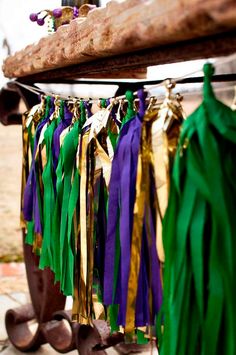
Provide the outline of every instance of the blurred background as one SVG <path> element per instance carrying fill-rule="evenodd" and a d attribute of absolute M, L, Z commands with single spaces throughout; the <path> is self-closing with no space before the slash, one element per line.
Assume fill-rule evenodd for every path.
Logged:
<path fill-rule="evenodd" d="M 21 231 L 19 225 L 20 192 L 21 176 L 21 126 L 15 125 L 6 127 L 0 124 L 0 219 L 1 223 L 0 234 L 0 261 L 12 261 L 22 259 L 21 236 Z M 53 8 L 60 6 L 61 1 L 52 0 L 48 1 L 42 0 L 38 1 L 32 0 L 12 0 L 10 3 L 9 0 L 0 0 L 0 67 L 2 67 L 2 63 L 5 57 L 23 48 L 28 44 L 37 41 L 43 36 L 47 35 L 47 28 L 38 26 L 29 21 L 29 13 L 36 12 L 49 6 Z M 0 70 L 0 88 L 9 80 L 3 76 L 2 70 Z"/>

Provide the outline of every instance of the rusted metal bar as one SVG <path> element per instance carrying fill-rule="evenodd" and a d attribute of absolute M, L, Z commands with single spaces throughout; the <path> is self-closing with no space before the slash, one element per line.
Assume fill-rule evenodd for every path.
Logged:
<path fill-rule="evenodd" d="M 45 335 L 45 324 L 53 319 L 53 314 L 59 310 L 64 309 L 65 301 L 65 297 L 60 292 L 58 283 L 54 286 L 54 275 L 49 269 L 41 270 L 38 267 L 39 258 L 32 252 L 32 247 L 24 243 L 25 233 L 23 233 L 23 243 L 25 266 L 32 305 L 23 306 L 17 309 L 7 311 L 5 319 L 6 329 L 10 340 L 17 349 L 23 352 L 36 350 L 41 345 L 47 342 L 47 338 Z M 33 320 L 36 326 L 36 331 L 32 334 L 28 322 Z"/>
<path fill-rule="evenodd" d="M 76 348 L 75 338 L 78 331 L 79 324 L 71 321 L 71 311 L 60 310 L 54 313 L 52 321 L 49 322 L 45 325 L 44 332 L 47 341 L 56 351 L 64 353 L 68 352 Z"/>

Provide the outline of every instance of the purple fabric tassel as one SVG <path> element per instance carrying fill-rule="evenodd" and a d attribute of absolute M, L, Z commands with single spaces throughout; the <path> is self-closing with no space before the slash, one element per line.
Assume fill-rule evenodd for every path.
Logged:
<path fill-rule="evenodd" d="M 120 304 L 118 320 L 119 318 L 119 324 L 125 325 L 127 300 L 128 284 L 130 264 L 131 242 L 133 219 L 133 211 L 135 199 L 135 190 L 137 169 L 137 165 L 139 148 L 141 129 L 141 122 L 138 113 L 134 120 L 132 120 L 128 131 L 123 142 L 125 143 L 120 146 L 119 165 L 121 169 L 120 184 L 120 234 L 121 256 L 121 298 L 118 303 Z"/>
<path fill-rule="evenodd" d="M 109 192 L 108 216 L 107 239 L 106 238 L 104 289 L 104 303 L 108 305 L 113 303 L 114 266 L 115 258 L 115 244 L 117 223 L 119 223 L 120 231 L 120 244 L 121 252 L 120 275 L 118 275 L 117 291 L 115 295 L 115 302 L 120 305 L 118 319 L 118 324 L 125 325 L 128 284 L 130 261 L 131 241 L 133 221 L 133 211 L 135 199 L 135 191 L 137 168 L 138 155 L 139 151 L 142 118 L 145 112 L 145 97 L 142 91 L 139 94 L 141 98 L 139 113 L 125 124 L 121 130 L 119 139 L 113 160 Z M 117 215 L 120 210 L 120 216 Z"/>
<path fill-rule="evenodd" d="M 35 166 L 35 156 L 39 138 L 44 125 L 47 123 L 47 119 L 44 119 L 37 127 L 35 135 L 34 144 L 33 156 L 32 163 L 29 175 L 27 181 L 24 194 L 24 206 L 23 211 L 25 220 L 30 222 L 33 218 L 33 207 L 35 203 L 34 197 L 36 193 L 36 187 Z"/>
<path fill-rule="evenodd" d="M 129 272 L 130 270 L 131 243 L 133 223 L 133 214 L 136 190 L 136 181 L 138 157 L 140 144 L 142 120 L 146 110 L 145 95 L 141 89 L 138 94 L 140 100 L 139 111 L 134 118 L 127 122 L 123 127 L 120 133 L 120 138 L 113 159 L 109 192 L 108 217 L 107 236 L 105 250 L 104 300 L 105 305 L 115 304 L 119 304 L 118 324 L 125 326 L 128 289 Z M 154 318 L 160 307 L 162 300 L 162 292 L 160 276 L 160 269 L 156 246 L 156 210 L 152 208 L 155 184 L 150 170 L 150 186 L 151 190 L 150 203 L 145 208 L 145 213 L 143 223 L 141 258 L 138 282 L 137 299 L 135 314 L 135 326 L 143 326 L 154 323 Z M 120 237 L 120 246 L 121 252 L 117 287 L 113 296 L 115 257 L 115 244 L 117 229 L 117 224 L 119 225 Z M 153 314 L 150 314 L 149 299 L 149 292 L 152 292 L 153 302 Z M 151 241 L 147 240 L 147 223 Z"/>
<path fill-rule="evenodd" d="M 36 176 L 36 167 L 35 156 L 37 148 L 40 135 L 42 130 L 44 126 L 48 121 L 51 115 L 54 111 L 54 98 L 51 98 L 51 106 L 47 117 L 44 118 L 37 126 L 34 140 L 34 144 L 33 157 L 30 172 L 27 181 L 24 194 L 24 206 L 23 211 L 24 217 L 26 221 L 30 221 L 35 220 L 35 225 L 34 229 L 36 233 L 42 234 L 42 228 L 40 216 L 38 196 L 37 191 Z"/>
<path fill-rule="evenodd" d="M 89 102 L 90 101 L 83 101 L 85 107 L 87 112 L 88 118 L 92 116 L 91 105 Z"/>

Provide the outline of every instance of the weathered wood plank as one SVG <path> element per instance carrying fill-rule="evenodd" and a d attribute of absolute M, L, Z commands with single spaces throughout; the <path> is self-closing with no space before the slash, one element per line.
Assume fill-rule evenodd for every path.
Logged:
<path fill-rule="evenodd" d="M 84 78 L 100 78 L 105 79 L 111 77 L 115 78 L 120 77 L 126 78 L 125 72 L 136 73 L 136 79 L 140 69 L 141 68 L 154 65 L 163 64 L 196 59 L 223 56 L 236 52 L 236 30 L 235 32 L 201 38 L 196 40 L 186 41 L 180 43 L 154 48 L 117 56 L 104 58 L 98 60 L 50 70 L 25 76 L 21 78 L 21 81 L 28 83 L 45 82 L 60 82 L 67 79 Z M 141 74 L 139 78 L 141 79 Z"/>
<path fill-rule="evenodd" d="M 70 66 L 73 74 L 67 74 L 71 77 L 93 76 L 101 73 L 102 65 L 108 65 L 102 72 L 107 73 L 126 68 L 139 68 L 160 63 L 177 61 L 202 57 L 207 55 L 226 54 L 230 51 L 229 45 L 218 41 L 219 51 L 213 42 L 205 42 L 201 45 L 201 38 L 226 32 L 232 30 L 236 30 L 236 4 L 234 0 L 127 0 L 121 3 L 114 1 L 109 2 L 106 8 L 99 8 L 91 11 L 85 21 L 74 20 L 67 26 L 63 26 L 53 35 L 43 38 L 37 43 L 29 46 L 6 59 L 3 68 L 6 77 L 23 77 L 33 74 Z M 141 53 L 121 57 L 120 54 L 142 50 L 155 47 L 154 52 L 145 52 L 145 59 Z M 53 75 L 61 75 L 68 72 L 68 68 L 55 71 Z M 181 53 L 181 42 L 192 40 L 186 43 L 186 53 Z M 196 50 L 191 45 L 194 39 L 199 43 Z M 81 64 L 98 60 L 96 69 L 94 64 Z M 115 56 L 110 62 L 103 58 Z M 207 43 L 210 48 L 202 48 Z M 235 42 L 235 38 L 233 34 L 231 38 Z M 159 62 L 157 57 L 161 56 Z M 79 67 L 74 66 L 81 63 Z"/>

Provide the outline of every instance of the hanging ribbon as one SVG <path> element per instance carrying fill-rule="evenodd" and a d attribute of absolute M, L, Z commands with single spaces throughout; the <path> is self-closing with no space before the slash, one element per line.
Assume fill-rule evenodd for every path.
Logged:
<path fill-rule="evenodd" d="M 236 139 L 236 114 L 215 98 L 210 81 L 213 74 L 213 67 L 208 63 L 204 68 L 204 95 L 203 102 L 200 106 L 184 123 L 182 129 L 171 181 L 170 197 L 163 227 L 163 236 L 166 258 L 164 280 L 164 334 L 161 346 L 161 354 L 197 354 L 216 354 L 221 353 L 234 354 L 236 350 L 236 343 L 234 335 L 236 330 L 235 303 L 233 299 L 235 291 L 235 259 L 232 254 L 235 249 L 235 237 L 236 227 L 234 214 L 235 194 L 235 187 L 231 180 L 234 175 L 235 164 L 234 160 Z"/>

